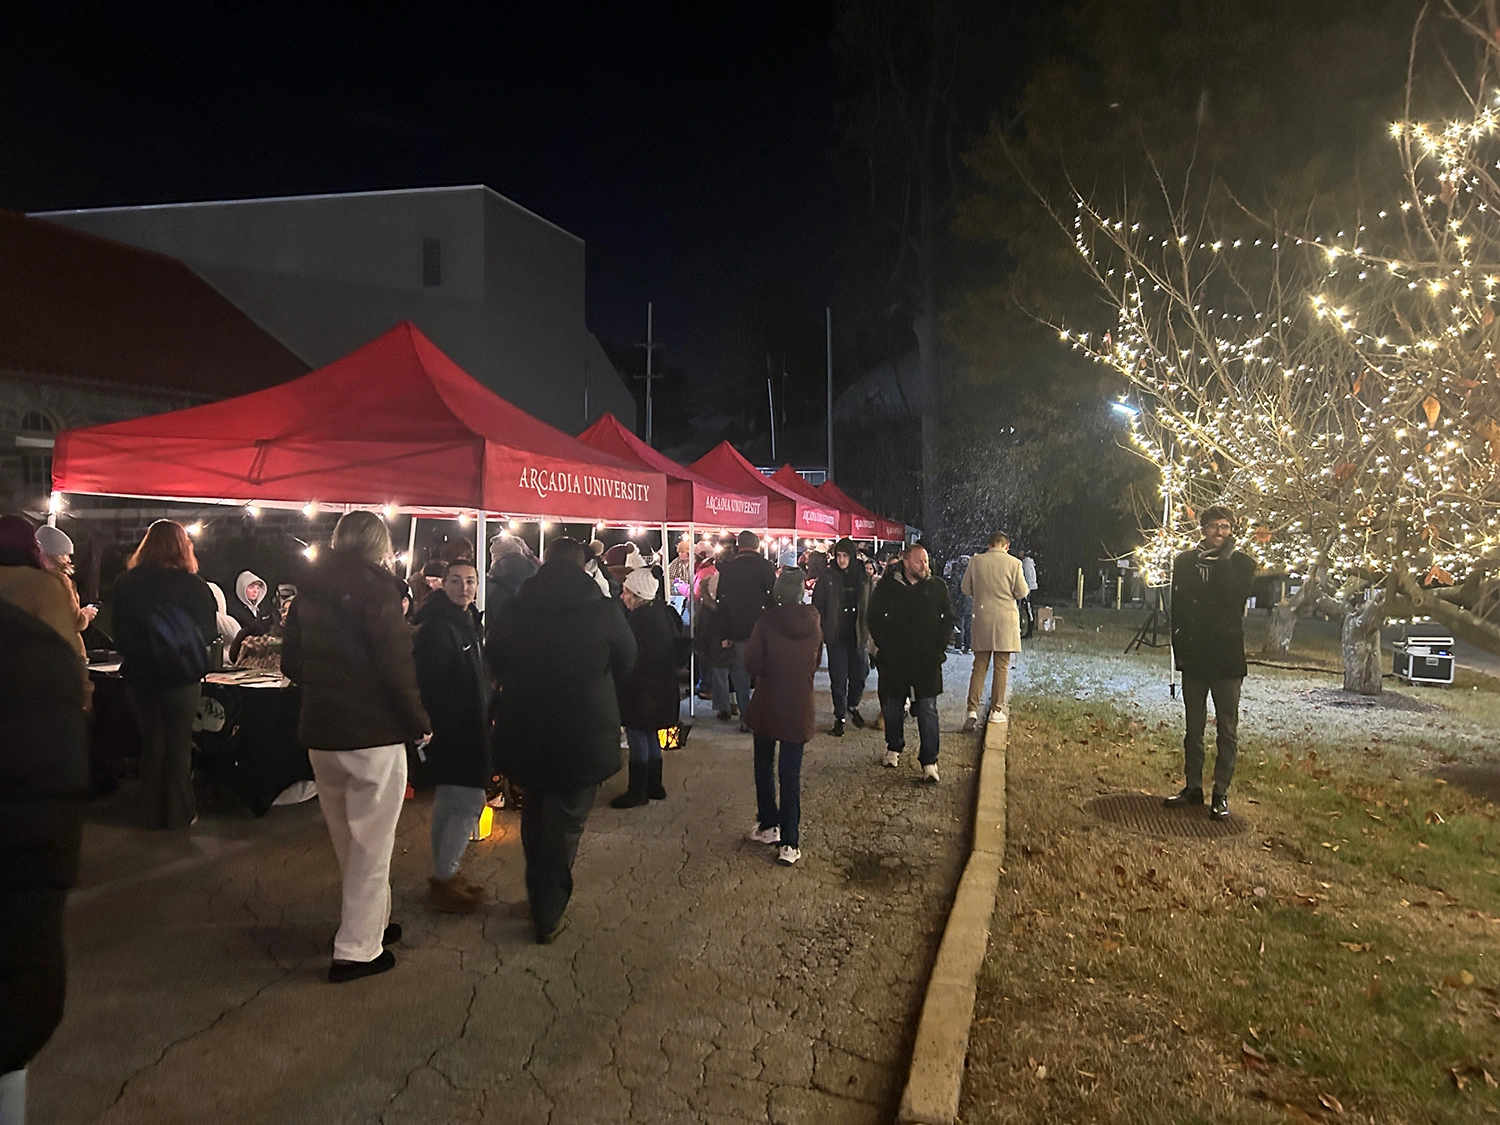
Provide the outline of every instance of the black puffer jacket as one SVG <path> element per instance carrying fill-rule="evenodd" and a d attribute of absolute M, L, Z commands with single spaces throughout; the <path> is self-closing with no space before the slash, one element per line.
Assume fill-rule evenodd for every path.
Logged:
<path fill-rule="evenodd" d="M 845 621 L 846 591 L 851 584 L 854 588 L 852 598 L 855 609 L 855 643 L 861 648 L 865 647 L 869 639 L 868 619 L 871 583 L 862 563 L 856 558 L 852 558 L 848 570 L 840 570 L 836 564 L 827 567 L 814 586 L 811 602 L 822 618 L 822 633 L 825 644 L 839 644 Z"/>
<path fill-rule="evenodd" d="M 433 738 L 425 750 L 428 779 L 435 784 L 474 787 L 487 787 L 493 776 L 489 727 L 492 687 L 482 642 L 472 614 L 454 604 L 441 590 L 427 600 L 416 615 L 414 654 L 422 703 L 431 721 Z"/>
<path fill-rule="evenodd" d="M 180 608 L 199 630 L 206 652 L 209 641 L 217 636 L 217 604 L 206 582 L 188 571 L 151 563 L 143 563 L 119 576 L 115 584 L 112 611 L 113 634 L 122 657 L 121 676 L 132 685 L 151 689 L 187 686 L 184 682 L 160 667 L 152 655 L 151 640 L 152 616 L 160 607 L 171 605 Z"/>
<path fill-rule="evenodd" d="M 560 561 L 546 563 L 490 621 L 489 659 L 498 681 L 495 734 L 497 767 L 522 787 L 570 789 L 598 784 L 620 769 L 620 715 L 614 677 L 627 675 L 637 660 L 637 646 L 619 602 L 605 597 L 591 576 L 575 565 Z"/>
<path fill-rule="evenodd" d="M 289 610 L 281 657 L 283 674 L 303 686 L 299 738 L 308 749 L 349 750 L 404 743 L 418 738 L 432 729 L 420 698 L 415 669 L 411 629 L 402 614 L 399 594 L 391 573 L 349 552 L 326 551 L 309 569 Z"/>
<path fill-rule="evenodd" d="M 673 619 L 673 611 L 659 601 L 653 601 L 628 612 L 628 622 L 637 645 L 638 655 L 634 668 L 626 675 L 618 679 L 618 695 L 622 725 L 633 730 L 653 731 L 670 728 L 679 723 L 680 699 L 675 649 L 680 627 Z"/>
<path fill-rule="evenodd" d="M 1193 677 L 1208 680 L 1243 678 L 1247 673 L 1244 649 L 1243 620 L 1257 565 L 1253 557 L 1233 549 L 1233 543 L 1226 543 L 1216 560 L 1203 562 L 1196 547 L 1175 558 L 1171 588 L 1171 615 L 1173 654 L 1176 668 Z"/>
<path fill-rule="evenodd" d="M 0 1009 L 0 1073 L 21 1069 L 46 1042 L 62 1018 L 64 993 L 64 951 L 58 926 L 63 896 L 77 878 L 83 805 L 87 795 L 88 765 L 83 686 L 78 675 L 79 656 L 55 629 L 21 608 L 0 598 L 0 916 L 5 948 L 0 953 Z"/>
<path fill-rule="evenodd" d="M 747 642 L 760 615 L 772 603 L 772 592 L 776 578 L 776 566 L 755 551 L 742 549 L 734 556 L 721 564 L 717 590 L 717 600 L 724 637 L 735 642 Z"/>
<path fill-rule="evenodd" d="M 900 561 L 892 564 L 873 590 L 869 605 L 870 636 L 877 647 L 880 693 L 901 695 L 913 690 L 918 699 L 942 695 L 942 669 L 955 618 L 945 583 L 934 577 L 911 583 Z"/>

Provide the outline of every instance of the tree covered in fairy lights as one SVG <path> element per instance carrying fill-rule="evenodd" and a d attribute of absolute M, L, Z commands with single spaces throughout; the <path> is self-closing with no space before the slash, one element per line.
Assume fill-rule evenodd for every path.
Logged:
<path fill-rule="evenodd" d="M 1299 237 L 1286 223 L 1238 209 L 1175 202 L 1164 183 L 1149 207 L 1128 202 L 1118 215 L 1104 214 L 1079 195 L 1070 228 L 1075 247 L 1112 308 L 1114 323 L 1102 334 L 1059 328 L 1063 339 L 1123 376 L 1132 442 L 1160 470 L 1167 520 L 1149 520 L 1141 559 L 1149 576 L 1161 582 L 1173 554 L 1197 541 L 1196 511 L 1223 502 L 1240 513 L 1246 544 L 1270 570 L 1304 578 L 1300 594 L 1279 606 L 1271 643 L 1288 644 L 1297 609 L 1310 600 L 1345 616 L 1346 687 L 1379 691 L 1379 625 L 1388 618 L 1429 615 L 1471 641 L 1500 652 L 1500 403 L 1500 136 L 1500 97 L 1487 70 L 1461 117 L 1435 125 L 1409 119 L 1390 126 L 1402 186 L 1398 198 L 1350 229 Z"/>

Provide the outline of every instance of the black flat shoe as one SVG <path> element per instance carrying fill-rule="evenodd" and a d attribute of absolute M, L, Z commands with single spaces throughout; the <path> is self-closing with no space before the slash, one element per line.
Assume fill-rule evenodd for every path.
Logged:
<path fill-rule="evenodd" d="M 328 972 L 329 983 L 345 983 L 388 971 L 395 966 L 395 956 L 388 950 L 384 950 L 377 958 L 367 962 L 337 960 L 333 961 Z"/>
<path fill-rule="evenodd" d="M 1203 792 L 1201 788 L 1185 788 L 1176 795 L 1165 799 L 1164 806 L 1168 808 L 1176 808 L 1201 806 L 1203 802 Z"/>
<path fill-rule="evenodd" d="M 382 938 L 382 946 L 389 946 L 400 942 L 402 937 L 402 928 L 400 924 L 396 923 L 391 923 L 385 928 Z"/>
<path fill-rule="evenodd" d="M 858 709 L 851 709 L 849 715 L 849 720 L 856 729 L 863 729 L 866 724 L 864 719 Z"/>
<path fill-rule="evenodd" d="M 536 939 L 538 945 L 552 945 L 556 940 L 569 926 L 569 917 L 563 916 L 550 931 L 544 934 L 539 932 Z"/>
<path fill-rule="evenodd" d="M 1228 820 L 1230 813 L 1226 795 L 1215 793 L 1212 796 L 1209 814 L 1210 818 L 1216 820 Z"/>
<path fill-rule="evenodd" d="M 845 733 L 845 723 L 843 719 L 836 719 L 832 727 L 829 732 L 830 736 L 835 737 L 843 737 Z"/>

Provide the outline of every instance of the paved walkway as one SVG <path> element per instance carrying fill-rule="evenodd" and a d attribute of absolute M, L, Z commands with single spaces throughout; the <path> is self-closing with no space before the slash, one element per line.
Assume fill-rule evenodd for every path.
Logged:
<path fill-rule="evenodd" d="M 516 816 L 499 814 L 496 837 L 476 846 L 466 873 L 489 887 L 498 903 L 476 918 L 435 915 L 425 907 L 429 799 L 410 802 L 401 820 L 393 882 L 405 935 L 393 973 L 335 988 L 324 980 L 336 910 L 335 862 L 315 804 L 275 809 L 260 822 L 232 812 L 206 817 L 189 837 L 144 833 L 97 816 L 86 833 L 84 877 L 70 909 L 70 991 L 66 1021 L 32 1067 L 33 1120 L 54 1125 L 81 1123 L 401 1123 L 816 1122 L 820 1125 L 890 1121 L 899 1096 L 923 989 L 964 855 L 973 788 L 974 740 L 955 737 L 969 661 L 950 657 L 941 786 L 916 785 L 915 723 L 907 723 L 911 751 L 898 772 L 877 767 L 882 736 L 869 730 L 810 743 L 804 770 L 803 863 L 790 871 L 773 864 L 770 850 L 742 840 L 755 812 L 748 737 L 701 714 L 687 749 L 667 754 L 668 800 L 638 810 L 595 809 L 579 853 L 571 927 L 552 948 L 529 942 Z M 832 721 L 824 683 L 819 724 Z"/>

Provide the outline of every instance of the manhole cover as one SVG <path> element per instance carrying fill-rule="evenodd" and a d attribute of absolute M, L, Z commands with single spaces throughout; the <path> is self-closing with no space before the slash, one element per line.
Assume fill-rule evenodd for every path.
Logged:
<path fill-rule="evenodd" d="M 1237 836 L 1248 832 L 1251 826 L 1248 820 L 1232 812 L 1226 821 L 1217 821 L 1209 818 L 1207 805 L 1183 809 L 1166 809 L 1160 796 L 1141 794 L 1109 794 L 1092 799 L 1085 804 L 1084 810 L 1103 822 L 1112 826 L 1158 837 L 1217 838 Z"/>

